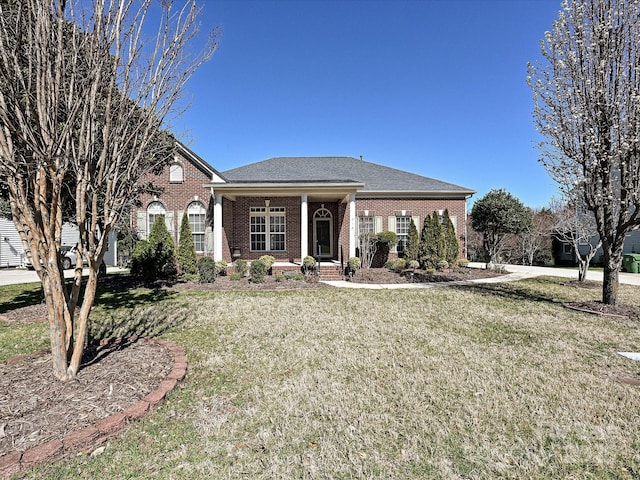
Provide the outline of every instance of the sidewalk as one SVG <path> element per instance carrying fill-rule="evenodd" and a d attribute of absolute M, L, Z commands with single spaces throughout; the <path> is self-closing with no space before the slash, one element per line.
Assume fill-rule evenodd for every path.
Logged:
<path fill-rule="evenodd" d="M 322 282 L 332 286 L 342 288 L 377 289 L 385 289 L 389 290 L 398 289 L 406 289 L 433 288 L 441 286 L 474 284 L 475 283 L 497 283 L 510 281 L 514 281 L 541 276 L 549 276 L 573 279 L 577 280 L 578 274 L 577 269 L 513 265 L 503 265 L 508 274 L 503 276 L 472 280 L 466 280 L 451 282 L 429 283 L 380 284 L 366 284 L 344 281 L 328 281 Z M 620 284 L 640 285 L 640 274 L 633 274 L 624 272 L 620 272 L 619 277 Z M 603 271 L 589 271 L 587 274 L 587 280 L 603 282 Z M 485 268 L 485 263 L 469 263 L 470 268 Z"/>

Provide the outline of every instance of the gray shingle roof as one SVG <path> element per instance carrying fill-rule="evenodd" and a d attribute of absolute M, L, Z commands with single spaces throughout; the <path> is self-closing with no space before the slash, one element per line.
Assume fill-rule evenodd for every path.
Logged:
<path fill-rule="evenodd" d="M 280 157 L 266 160 L 222 172 L 223 176 L 231 183 L 272 182 L 276 183 L 287 182 L 297 183 L 302 182 L 334 183 L 339 182 L 356 182 L 366 184 L 362 191 L 381 192 L 441 192 L 467 194 L 474 194 L 473 190 L 446 182 L 369 162 L 351 157 Z"/>

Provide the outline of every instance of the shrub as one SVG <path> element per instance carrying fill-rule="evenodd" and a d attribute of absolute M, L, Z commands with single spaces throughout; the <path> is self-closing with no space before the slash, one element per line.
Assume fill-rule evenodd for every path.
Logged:
<path fill-rule="evenodd" d="M 414 260 L 418 260 L 419 252 L 418 254 L 419 244 L 419 233 L 416 225 L 413 219 L 411 219 L 408 233 L 407 237 L 407 241 L 404 250 L 404 258 L 408 261 Z"/>
<path fill-rule="evenodd" d="M 436 273 L 436 269 L 434 268 L 428 268 L 424 271 L 428 274 L 432 274 Z"/>
<path fill-rule="evenodd" d="M 269 270 L 275 262 L 275 258 L 273 256 L 269 255 L 264 255 L 259 258 L 260 262 L 261 260 L 266 266 L 267 270 Z"/>
<path fill-rule="evenodd" d="M 305 280 L 305 275 L 301 273 L 297 272 L 286 272 L 285 271 L 284 276 L 286 280 L 295 280 L 300 281 Z"/>
<path fill-rule="evenodd" d="M 227 272 L 227 266 L 228 266 L 227 262 L 223 260 L 220 260 L 215 262 L 215 272 L 216 276 L 226 276 Z"/>
<path fill-rule="evenodd" d="M 183 215 L 180 228 L 180 234 L 177 252 L 177 260 L 182 274 L 195 274 L 198 270 L 196 253 L 192 233 L 186 211 Z"/>
<path fill-rule="evenodd" d="M 174 277 L 177 273 L 177 268 L 175 258 L 175 246 L 172 238 L 167 229 L 165 221 L 163 217 L 158 217 L 153 224 L 149 238 L 149 242 L 154 265 L 154 269 L 155 279 L 162 277 Z"/>
<path fill-rule="evenodd" d="M 230 280 L 234 281 L 238 281 L 242 279 L 243 277 L 243 275 L 237 272 L 234 272 L 229 275 Z"/>
<path fill-rule="evenodd" d="M 155 279 L 155 266 L 153 257 L 151 253 L 151 244 L 146 240 L 140 240 L 135 245 L 132 251 L 131 258 L 131 274 L 137 277 L 141 277 L 145 280 L 150 281 Z"/>
<path fill-rule="evenodd" d="M 315 272 L 317 265 L 317 263 L 314 257 L 310 256 L 306 256 L 303 260 L 302 264 L 302 268 L 305 275 L 309 275 L 314 272 Z"/>
<path fill-rule="evenodd" d="M 391 270 L 398 273 L 402 272 L 406 267 L 408 262 L 404 259 L 402 258 L 398 258 L 392 261 L 392 266 Z"/>
<path fill-rule="evenodd" d="M 352 257 L 350 258 L 349 258 L 347 266 L 352 272 L 355 272 L 361 266 L 361 262 L 359 258 L 357 257 Z"/>
<path fill-rule="evenodd" d="M 412 269 L 414 270 L 419 268 L 419 262 L 416 260 L 411 260 L 407 263 L 407 267 Z"/>
<path fill-rule="evenodd" d="M 236 259 L 233 263 L 234 268 L 236 273 L 237 273 L 241 276 L 245 276 L 248 272 L 248 265 L 246 260 L 240 259 Z"/>
<path fill-rule="evenodd" d="M 442 259 L 437 261 L 436 266 L 437 270 L 441 271 L 446 269 L 449 268 L 449 264 L 446 260 Z"/>
<path fill-rule="evenodd" d="M 199 275 L 197 274 L 183 274 L 182 277 L 183 280 L 188 281 L 199 281 Z"/>
<path fill-rule="evenodd" d="M 256 283 L 263 283 L 267 271 L 267 267 L 265 263 L 260 260 L 256 260 L 251 262 L 250 271 L 251 278 L 251 282 Z"/>
<path fill-rule="evenodd" d="M 468 267 L 468 266 L 470 262 L 466 259 L 459 259 L 458 262 L 458 266 L 461 267 Z"/>
<path fill-rule="evenodd" d="M 199 258 L 198 265 L 198 270 L 200 279 L 200 283 L 211 283 L 215 282 L 216 272 L 215 261 L 210 257 L 206 257 Z"/>
<path fill-rule="evenodd" d="M 280 283 L 286 280 L 286 278 L 284 274 L 280 273 L 275 275 L 275 281 L 278 283 Z"/>

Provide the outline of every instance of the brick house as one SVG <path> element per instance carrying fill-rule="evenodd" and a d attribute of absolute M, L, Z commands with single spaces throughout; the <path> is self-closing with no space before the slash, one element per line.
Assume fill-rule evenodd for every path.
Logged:
<path fill-rule="evenodd" d="M 365 232 L 395 231 L 399 238 L 399 244 L 391 253 L 392 257 L 401 255 L 412 218 L 420 231 L 425 217 L 436 211 L 448 210 L 460 241 L 462 257 L 466 254 L 465 233 L 467 200 L 475 191 L 452 184 L 350 157 L 299 157 L 275 158 L 220 172 L 179 143 L 174 161 L 161 176 L 151 179 L 164 190 L 157 196 L 146 195 L 141 198 L 142 207 L 136 211 L 137 230 L 141 238 L 146 238 L 151 225 L 158 216 L 164 216 L 170 234 L 176 239 L 183 214 L 188 214 L 197 253 L 232 262 L 236 258 L 251 260 L 266 254 L 274 256 L 278 262 L 298 262 L 308 254 L 325 261 L 345 259 L 356 255 L 358 234 Z"/>

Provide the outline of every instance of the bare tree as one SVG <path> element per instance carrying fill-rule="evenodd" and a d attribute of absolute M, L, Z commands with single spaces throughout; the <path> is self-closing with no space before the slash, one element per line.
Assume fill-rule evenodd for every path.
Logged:
<path fill-rule="evenodd" d="M 522 265 L 533 265 L 537 254 L 539 254 L 545 250 L 551 251 L 551 247 L 553 227 L 555 223 L 555 217 L 552 211 L 546 207 L 541 209 L 530 209 L 531 213 L 532 221 L 523 232 L 516 237 L 520 248 L 522 261 Z"/>
<path fill-rule="evenodd" d="M 598 233 L 602 242 L 604 266 L 603 303 L 616 304 L 618 291 L 618 276 L 621 265 L 625 234 L 640 225 L 640 72 L 640 1 L 633 0 L 565 0 L 552 29 L 541 43 L 543 60 L 538 67 L 530 64 L 528 82 L 532 89 L 535 103 L 534 114 L 539 131 L 547 138 L 542 145 L 542 161 L 550 174 L 566 191 L 578 187 L 588 210 L 593 212 Z"/>
<path fill-rule="evenodd" d="M 554 231 L 557 238 L 561 241 L 570 244 L 579 267 L 578 280 L 585 281 L 590 264 L 593 258 L 601 246 L 601 242 L 597 230 L 594 217 L 592 213 L 584 208 L 584 205 L 580 202 L 581 196 L 562 204 L 556 201 L 552 208 L 555 212 L 556 220 L 554 227 Z"/>
<path fill-rule="evenodd" d="M 193 0 L 176 9 L 170 0 L 160 2 L 127 0 L 21 0 L 0 2 L 0 176 L 7 179 L 13 220 L 42 283 L 48 311 L 54 376 L 63 381 L 76 377 L 87 339 L 87 325 L 97 286 L 97 274 L 107 247 L 108 235 L 143 187 L 138 182 L 143 175 L 164 165 L 172 155 L 173 139 L 163 131 L 173 115 L 179 113 L 178 102 L 186 83 L 201 64 L 210 58 L 215 49 L 215 35 L 195 54 L 190 48 L 198 32 L 197 18 L 199 9 Z M 70 205 L 74 208 L 73 219 L 79 228 L 78 257 L 73 285 L 69 291 L 65 285 L 59 255 L 64 207 Z M 89 271 L 81 303 L 83 257 L 88 261 Z"/>

